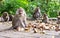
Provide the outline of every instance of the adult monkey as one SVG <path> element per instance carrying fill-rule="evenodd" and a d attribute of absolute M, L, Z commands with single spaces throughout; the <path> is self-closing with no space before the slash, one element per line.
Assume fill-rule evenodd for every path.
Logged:
<path fill-rule="evenodd" d="M 33 14 L 33 18 L 35 19 L 39 19 L 42 15 L 39 7 L 36 7 Z"/>
<path fill-rule="evenodd" d="M 1 17 L 1 21 L 4 22 L 9 21 L 9 16 L 8 12 L 3 12 L 2 16 Z"/>
<path fill-rule="evenodd" d="M 21 28 L 25 28 L 27 24 L 26 19 L 26 13 L 24 9 L 23 8 L 19 8 L 18 10 L 17 8 L 16 14 L 12 20 L 12 27 L 15 29 L 19 27 Z"/>

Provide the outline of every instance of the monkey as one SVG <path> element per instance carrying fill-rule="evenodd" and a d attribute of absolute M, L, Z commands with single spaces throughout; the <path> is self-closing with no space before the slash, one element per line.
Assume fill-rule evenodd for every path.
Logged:
<path fill-rule="evenodd" d="M 60 24 L 60 16 L 58 16 L 57 19 L 57 24 Z"/>
<path fill-rule="evenodd" d="M 33 14 L 33 18 L 36 19 L 40 18 L 42 15 L 39 7 L 36 7 Z"/>
<path fill-rule="evenodd" d="M 57 18 L 57 24 L 60 24 L 60 12 L 57 14 L 59 14 Z"/>
<path fill-rule="evenodd" d="M 12 20 L 14 16 L 15 15 L 10 15 L 9 13 L 9 21 L 13 21 Z"/>
<path fill-rule="evenodd" d="M 2 16 L 1 17 L 1 21 L 4 22 L 9 21 L 9 17 L 8 12 L 3 12 Z"/>
<path fill-rule="evenodd" d="M 12 27 L 15 29 L 19 27 L 21 28 L 25 28 L 27 25 L 26 14 L 25 10 L 23 8 L 19 8 L 18 10 L 17 8 L 16 14 L 12 20 Z"/>
<path fill-rule="evenodd" d="M 14 30 L 14 29 L 18 31 L 20 31 L 20 28 L 25 28 L 27 25 L 26 14 L 25 10 L 23 8 L 19 8 L 18 10 L 17 8 L 16 14 L 14 16 L 12 20 L 12 25 L 9 29 L 1 30 L 3 31 L 10 30 Z M 0 30 L 0 32 L 1 32 L 1 31 Z"/>
<path fill-rule="evenodd" d="M 46 13 L 44 13 L 42 19 L 43 17 L 42 22 L 47 23 L 48 21 L 48 15 L 47 17 Z"/>

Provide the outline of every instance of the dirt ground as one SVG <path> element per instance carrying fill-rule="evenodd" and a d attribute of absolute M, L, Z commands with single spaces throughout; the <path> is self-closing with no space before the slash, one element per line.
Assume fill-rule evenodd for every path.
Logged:
<path fill-rule="evenodd" d="M 28 32 L 20 32 L 12 30 L 6 30 L 8 31 L 4 31 L 0 32 L 0 38 L 60 38 L 60 31 L 56 32 L 57 31 L 49 31 L 45 30 L 45 34 L 35 33 L 32 32 L 34 31 Z M 0 31 L 4 29 L 7 29 L 11 27 L 12 26 L 11 22 L 0 22 Z M 27 23 L 31 23 L 29 22 L 34 23 L 34 21 L 30 21 Z"/>

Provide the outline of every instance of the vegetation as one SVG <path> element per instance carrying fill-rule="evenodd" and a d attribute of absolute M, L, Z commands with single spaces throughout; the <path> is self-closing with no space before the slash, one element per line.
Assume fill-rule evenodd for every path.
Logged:
<path fill-rule="evenodd" d="M 0 0 L 0 17 L 1 15 L 4 11 L 6 11 L 10 14 L 15 14 L 16 10 L 21 7 L 23 7 L 25 10 L 28 16 L 31 17 L 33 13 L 35 7 L 38 6 L 40 7 L 42 15 L 44 13 L 48 13 L 46 14 L 50 17 L 57 17 L 57 13 L 60 9 L 60 1 L 58 0 Z"/>

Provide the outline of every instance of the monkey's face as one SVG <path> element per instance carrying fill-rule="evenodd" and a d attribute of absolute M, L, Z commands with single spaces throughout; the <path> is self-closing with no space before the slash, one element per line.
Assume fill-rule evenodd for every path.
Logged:
<path fill-rule="evenodd" d="M 3 17 L 6 17 L 8 13 L 6 12 L 4 12 L 3 15 Z"/>
<path fill-rule="evenodd" d="M 23 9 L 19 9 L 19 14 L 22 14 L 23 13 Z"/>

